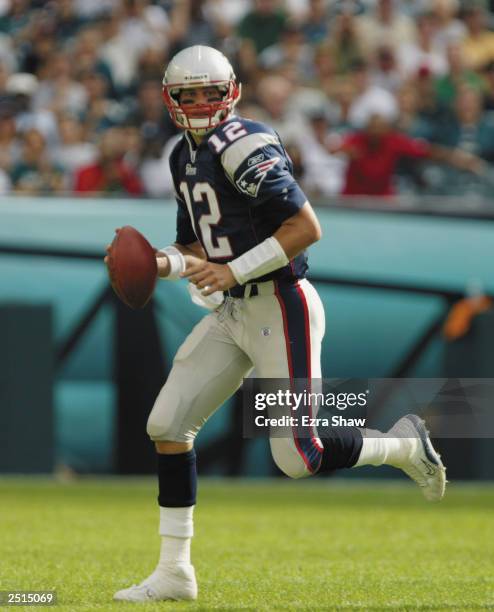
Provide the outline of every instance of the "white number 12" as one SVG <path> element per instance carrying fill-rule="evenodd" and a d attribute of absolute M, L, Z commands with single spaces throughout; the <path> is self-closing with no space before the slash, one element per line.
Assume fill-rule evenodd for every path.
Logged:
<path fill-rule="evenodd" d="M 199 220 L 199 229 L 201 233 L 203 244 L 208 256 L 212 258 L 217 258 L 230 257 L 233 253 L 228 237 L 224 236 L 216 238 L 216 246 L 213 244 L 211 227 L 219 224 L 221 217 L 221 213 L 216 193 L 209 183 L 205 182 L 199 182 L 194 185 L 192 192 L 192 196 L 195 203 L 204 202 L 205 197 L 209 207 L 209 214 L 202 214 Z M 187 183 L 183 180 L 180 185 L 180 191 L 185 200 L 186 204 L 192 224 L 197 236 L 197 230 L 195 224 L 190 193 Z"/>

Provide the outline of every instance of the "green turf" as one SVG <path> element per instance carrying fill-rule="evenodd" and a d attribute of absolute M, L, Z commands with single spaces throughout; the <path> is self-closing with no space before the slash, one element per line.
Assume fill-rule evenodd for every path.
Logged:
<path fill-rule="evenodd" d="M 201 481 L 193 554 L 200 590 L 197 603 L 162 603 L 137 606 L 144 610 L 210 609 L 403 610 L 458 610 L 494 608 L 494 487 L 450 485 L 446 500 L 436 505 L 423 501 L 417 488 L 405 484 L 389 485 L 371 481 L 347 484 L 340 481 L 220 481 Z M 0 479 L 0 589 L 56 589 L 59 601 L 58 610 L 136 610 L 135 604 L 111 603 L 112 593 L 141 579 L 152 571 L 158 553 L 156 492 L 153 479 L 80 480 L 67 485 L 38 479 Z"/>

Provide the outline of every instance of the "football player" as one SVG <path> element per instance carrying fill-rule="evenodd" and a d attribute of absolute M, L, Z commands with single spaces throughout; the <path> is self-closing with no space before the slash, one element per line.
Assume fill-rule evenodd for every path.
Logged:
<path fill-rule="evenodd" d="M 196 435 L 213 412 L 240 387 L 242 380 L 254 367 L 258 378 L 299 379 L 308 380 L 321 378 L 320 353 L 325 324 L 323 307 L 315 288 L 306 280 L 307 264 L 306 248 L 321 238 L 320 226 L 310 203 L 292 176 L 292 164 L 277 134 L 266 125 L 237 116 L 233 113 L 241 90 L 229 61 L 216 49 L 196 45 L 179 52 L 169 63 L 163 82 L 163 98 L 174 123 L 185 131 L 171 154 L 170 163 L 178 203 L 176 242 L 157 253 L 160 278 L 173 280 L 185 277 L 190 281 L 194 300 L 210 307 L 212 311 L 198 323 L 177 352 L 171 372 L 149 416 L 147 430 L 157 449 L 161 548 L 160 559 L 154 572 L 138 585 L 116 592 L 114 599 L 137 602 L 172 599 L 184 600 L 197 598 L 197 584 L 190 556 L 190 545 L 193 534 L 193 511 L 196 500 L 196 457 L 193 445 Z M 324 431 L 292 429 L 290 436 L 270 439 L 273 460 L 287 476 L 299 478 L 339 468 L 386 464 L 399 467 L 418 483 L 427 499 L 439 500 L 445 492 L 445 469 L 430 441 L 422 420 L 412 414 L 399 420 L 388 433 L 349 427 L 332 427 Z"/>

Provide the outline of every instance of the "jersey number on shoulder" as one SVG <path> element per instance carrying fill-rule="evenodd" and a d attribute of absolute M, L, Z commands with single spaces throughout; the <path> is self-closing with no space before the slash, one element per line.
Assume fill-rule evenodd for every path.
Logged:
<path fill-rule="evenodd" d="M 243 136 L 247 135 L 247 131 L 239 121 L 233 121 L 235 122 L 228 123 L 222 130 L 224 137 L 225 135 L 226 140 L 221 139 L 217 133 L 210 137 L 209 141 L 214 147 L 216 153 L 219 154 L 227 145 L 229 143 L 233 142 L 239 138 Z"/>
<path fill-rule="evenodd" d="M 209 257 L 214 258 L 230 257 L 233 254 L 228 237 L 224 236 L 215 238 L 216 246 L 213 244 L 212 227 L 218 225 L 221 218 L 221 214 L 217 197 L 215 191 L 208 182 L 197 182 L 192 189 L 192 198 L 196 203 L 207 201 L 210 210 L 209 214 L 202 214 L 199 220 L 199 229 L 201 233 L 203 245 Z M 198 235 L 194 220 L 191 197 L 187 183 L 184 180 L 180 185 L 180 191 L 184 198 L 196 235 Z"/>

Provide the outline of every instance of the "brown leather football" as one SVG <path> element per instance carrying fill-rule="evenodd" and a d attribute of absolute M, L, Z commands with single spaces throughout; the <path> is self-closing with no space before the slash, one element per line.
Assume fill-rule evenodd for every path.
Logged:
<path fill-rule="evenodd" d="M 155 286 L 158 274 L 155 250 L 141 233 L 131 226 L 125 226 L 117 231 L 108 254 L 107 264 L 111 283 L 114 290 L 121 300 L 130 307 L 134 309 L 143 308 L 152 296 Z"/>

